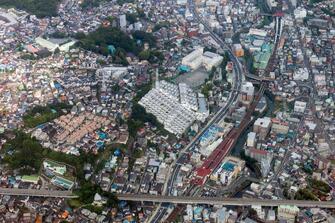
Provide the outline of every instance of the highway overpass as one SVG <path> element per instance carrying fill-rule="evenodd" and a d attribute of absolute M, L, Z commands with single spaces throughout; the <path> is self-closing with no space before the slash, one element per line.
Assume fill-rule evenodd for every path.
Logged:
<path fill-rule="evenodd" d="M 30 189 L 7 188 L 0 188 L 0 193 L 1 195 L 20 196 L 42 197 L 46 197 L 63 198 L 76 198 L 79 196 L 72 194 L 72 191 L 48 190 L 44 190 Z"/>
<path fill-rule="evenodd" d="M 119 194 L 117 196 L 119 200 L 134 201 L 141 202 L 145 201 L 149 202 L 162 203 L 187 204 L 201 204 L 218 205 L 241 206 L 255 205 L 268 206 L 272 207 L 282 205 L 294 205 L 300 207 L 315 207 L 335 209 L 335 201 L 317 201 L 295 200 L 273 200 L 251 199 L 235 198 L 213 197 L 197 197 L 175 196 L 161 196 L 142 194 Z"/>

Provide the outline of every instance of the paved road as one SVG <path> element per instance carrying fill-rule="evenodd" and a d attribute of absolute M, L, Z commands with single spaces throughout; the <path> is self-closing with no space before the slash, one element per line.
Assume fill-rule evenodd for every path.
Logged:
<path fill-rule="evenodd" d="M 138 201 L 138 202 L 142 201 L 157 202 L 162 203 L 162 202 L 178 204 L 200 204 L 221 205 L 242 206 L 255 205 L 268 206 L 291 205 L 295 205 L 299 207 L 313 207 L 328 208 L 335 209 L 335 201 L 318 201 L 296 200 L 273 200 L 251 199 L 232 198 L 214 197 L 195 197 L 177 196 L 179 197 L 173 196 L 164 196 L 148 195 L 144 194 L 140 195 L 128 194 L 126 195 L 117 195 L 120 200 L 134 201 Z"/>
<path fill-rule="evenodd" d="M 297 21 L 294 19 L 293 21 L 296 28 L 296 32 L 297 32 L 300 44 L 300 47 L 302 51 L 304 60 L 304 64 L 308 71 L 309 75 L 307 82 L 305 85 L 301 84 L 298 86 L 302 86 L 307 87 L 311 90 L 311 94 L 310 101 L 314 119 L 317 125 L 316 132 L 322 133 L 326 141 L 329 145 L 332 152 L 334 152 L 335 150 L 335 146 L 327 132 L 325 128 L 325 126 L 321 118 L 318 117 L 317 114 L 315 103 L 316 99 L 318 98 L 318 94 L 316 84 L 314 80 L 314 75 L 312 67 L 310 63 L 309 58 L 306 53 L 306 49 L 305 49 L 302 36 L 300 32 L 299 26 L 297 25 Z M 293 10 L 291 7 L 291 14 Z"/>
<path fill-rule="evenodd" d="M 78 196 L 71 193 L 73 192 L 69 191 L 65 191 L 49 190 L 43 190 L 27 189 L 7 188 L 0 188 L 0 194 L 2 195 L 19 196 L 23 196 L 42 197 L 48 197 L 67 198 L 77 198 Z"/>
<path fill-rule="evenodd" d="M 172 195 L 173 186 L 176 179 L 179 173 L 180 169 L 180 163 L 182 155 L 193 150 L 196 144 L 205 131 L 209 129 L 212 125 L 221 121 L 226 115 L 230 107 L 236 102 L 238 98 L 238 94 L 240 90 L 243 79 L 243 72 L 242 66 L 231 50 L 222 39 L 217 36 L 210 28 L 200 17 L 196 11 L 195 6 L 192 0 L 189 0 L 189 8 L 193 13 L 197 22 L 203 24 L 205 28 L 210 34 L 213 39 L 219 44 L 221 48 L 225 49 L 228 52 L 230 59 L 234 64 L 235 79 L 234 81 L 233 88 L 231 92 L 227 101 L 226 105 L 222 108 L 216 114 L 207 124 L 196 136 L 180 153 L 179 158 L 171 165 L 174 167 L 169 177 L 167 184 L 164 188 L 167 188 L 163 192 L 163 194 Z M 162 221 L 162 217 L 166 214 L 166 209 L 160 209 L 155 212 L 154 220 L 150 221 L 153 223 Z"/>

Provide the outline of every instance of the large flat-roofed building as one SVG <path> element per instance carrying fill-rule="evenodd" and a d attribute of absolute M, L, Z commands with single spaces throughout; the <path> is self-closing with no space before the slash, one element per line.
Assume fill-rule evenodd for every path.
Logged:
<path fill-rule="evenodd" d="M 251 28 L 249 31 L 248 35 L 251 35 L 262 38 L 265 38 L 267 34 L 267 31 L 260 29 Z"/>
<path fill-rule="evenodd" d="M 166 81 L 160 81 L 156 83 L 156 87 L 148 92 L 138 103 L 145 108 L 148 113 L 152 113 L 157 119 L 157 120 L 163 124 L 165 129 L 172 133 L 179 135 L 183 134 L 188 127 L 196 120 L 203 121 L 208 117 L 209 113 L 206 101 L 201 95 L 197 95 L 189 86 L 183 83 L 177 85 L 170 83 Z"/>
<path fill-rule="evenodd" d="M 54 52 L 57 48 L 61 51 L 64 52 L 68 52 L 71 46 L 73 46 L 76 42 L 76 41 L 69 39 L 65 40 L 67 39 L 45 39 L 41 37 L 37 37 L 35 40 L 36 43 L 42 47 L 47 48 L 50 52 Z"/>
<path fill-rule="evenodd" d="M 51 160 L 46 159 L 46 160 L 43 161 L 43 165 L 44 169 L 50 170 L 51 171 L 59 175 L 64 175 L 67 170 L 66 165 L 59 163 L 56 162 Z"/>
<path fill-rule="evenodd" d="M 281 134 L 286 135 L 288 133 L 289 129 L 288 123 L 284 122 L 282 122 L 276 119 L 272 119 L 272 123 L 271 132 L 275 134 Z"/>
<path fill-rule="evenodd" d="M 254 148 L 249 148 L 251 149 L 245 149 L 245 154 L 250 157 L 258 161 L 259 162 L 260 162 L 264 159 L 268 159 L 272 160 L 273 156 L 273 153 L 266 150 L 262 150 Z"/>
<path fill-rule="evenodd" d="M 264 117 L 262 118 L 258 118 L 255 122 L 254 124 L 253 131 L 258 134 L 260 139 L 263 140 L 264 140 L 268 133 L 269 133 L 271 126 L 272 123 L 270 118 L 268 117 Z"/>
<path fill-rule="evenodd" d="M 206 69 L 206 70 L 210 71 L 213 67 L 216 67 L 220 65 L 223 59 L 223 57 L 221 55 L 211 52 L 208 51 L 204 53 L 202 57 L 202 61 L 203 65 Z"/>
<path fill-rule="evenodd" d="M 226 185 L 231 183 L 233 179 L 235 179 L 240 172 L 244 169 L 245 165 L 245 161 L 242 160 L 236 157 L 228 156 L 222 162 L 221 166 L 211 175 L 211 179 L 214 180 L 220 180 L 221 184 Z"/>
<path fill-rule="evenodd" d="M 182 65 L 188 66 L 189 67 L 193 70 L 195 70 L 201 67 L 201 66 L 205 67 L 206 70 L 209 71 L 214 67 L 216 67 L 220 65 L 223 59 L 221 55 L 211 52 L 208 51 L 204 52 L 204 48 L 201 47 L 196 49 L 182 59 Z"/>
<path fill-rule="evenodd" d="M 11 27 L 17 25 L 18 22 L 16 16 L 10 13 L 5 12 L 1 11 L 0 12 L 0 27 Z"/>
<path fill-rule="evenodd" d="M 294 106 L 294 112 L 300 113 L 304 113 L 305 112 L 307 103 L 302 101 L 295 101 Z"/>
<path fill-rule="evenodd" d="M 202 59 L 203 49 L 202 47 L 195 50 L 186 56 L 182 59 L 182 64 L 188 66 L 193 70 L 195 70 L 199 68 L 202 64 Z"/>
<path fill-rule="evenodd" d="M 254 132 L 249 132 L 247 136 L 247 147 L 255 147 L 257 141 L 256 137 L 256 133 Z"/>

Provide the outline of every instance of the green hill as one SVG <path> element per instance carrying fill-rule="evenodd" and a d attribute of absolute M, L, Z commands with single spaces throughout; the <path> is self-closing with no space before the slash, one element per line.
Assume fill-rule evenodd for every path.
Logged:
<path fill-rule="evenodd" d="M 31 14 L 35 15 L 40 18 L 45 17 L 52 16 L 56 16 L 57 14 L 57 7 L 61 0 L 10 0 L 0 0 L 0 7 L 6 7 L 6 8 L 10 7 L 14 7 L 21 10 L 24 10 Z"/>

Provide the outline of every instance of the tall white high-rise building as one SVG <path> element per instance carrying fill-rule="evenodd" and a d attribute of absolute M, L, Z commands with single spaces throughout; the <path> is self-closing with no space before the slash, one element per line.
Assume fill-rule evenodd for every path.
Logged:
<path fill-rule="evenodd" d="M 155 84 L 155 88 L 158 89 L 160 88 L 159 75 L 158 69 L 156 69 L 156 77 Z"/>
<path fill-rule="evenodd" d="M 245 82 L 242 84 L 242 88 L 240 93 L 239 98 L 242 103 L 249 104 L 253 101 L 255 90 L 255 89 L 252 83 L 250 82 Z"/>
<path fill-rule="evenodd" d="M 262 159 L 261 162 L 261 172 L 263 177 L 267 177 L 267 175 L 268 175 L 271 168 L 271 165 L 272 159 Z"/>
<path fill-rule="evenodd" d="M 127 21 L 126 19 L 126 15 L 124 14 L 122 15 L 120 15 L 119 20 L 120 28 L 122 29 L 126 29 Z"/>

